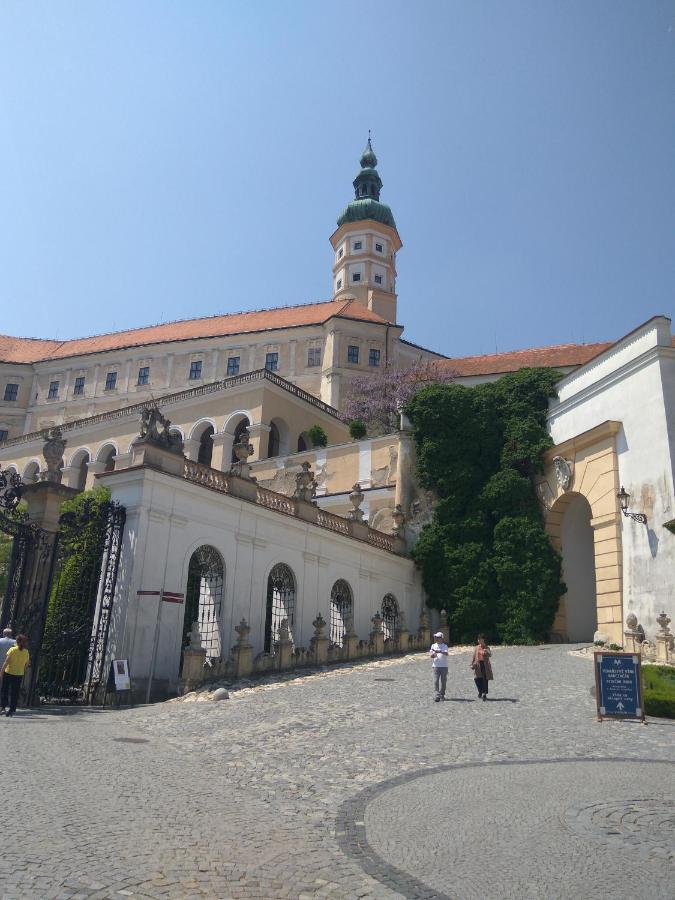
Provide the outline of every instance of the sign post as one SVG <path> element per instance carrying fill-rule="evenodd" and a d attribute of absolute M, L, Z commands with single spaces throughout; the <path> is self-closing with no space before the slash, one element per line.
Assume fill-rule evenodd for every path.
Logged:
<path fill-rule="evenodd" d="M 644 704 L 641 677 L 641 660 L 639 654 L 625 653 L 612 653 L 594 652 L 594 664 L 596 688 L 596 702 L 598 721 L 605 719 L 638 719 L 644 723 L 645 719 Z"/>

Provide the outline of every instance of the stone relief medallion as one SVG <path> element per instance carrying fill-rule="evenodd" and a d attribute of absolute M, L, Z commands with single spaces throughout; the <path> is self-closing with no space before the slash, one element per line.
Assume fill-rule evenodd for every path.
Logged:
<path fill-rule="evenodd" d="M 562 491 L 566 491 L 569 489 L 572 479 L 572 468 L 573 464 L 569 461 L 559 456 L 553 458 L 553 463 L 557 482 Z"/>

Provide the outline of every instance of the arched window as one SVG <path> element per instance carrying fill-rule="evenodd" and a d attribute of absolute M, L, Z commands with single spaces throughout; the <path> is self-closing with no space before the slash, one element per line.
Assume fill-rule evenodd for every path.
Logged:
<path fill-rule="evenodd" d="M 279 430 L 276 424 L 271 422 L 268 443 L 268 457 L 275 457 L 279 455 L 280 443 L 280 435 Z"/>
<path fill-rule="evenodd" d="M 264 650 L 269 653 L 273 651 L 273 645 L 278 636 L 279 625 L 283 619 L 287 618 L 291 640 L 293 636 L 294 614 L 296 592 L 294 574 L 286 564 L 278 564 L 273 567 L 268 578 Z"/>
<path fill-rule="evenodd" d="M 98 462 L 104 463 L 104 471 L 107 472 L 114 471 L 115 463 L 116 448 L 113 446 L 109 446 L 98 452 Z"/>
<path fill-rule="evenodd" d="M 202 433 L 199 440 L 200 444 L 198 454 L 198 463 L 207 466 L 211 466 L 213 450 L 213 439 L 214 429 L 212 425 L 208 425 Z"/>
<path fill-rule="evenodd" d="M 234 432 L 233 445 L 239 443 L 243 434 L 248 428 L 250 424 L 248 418 L 244 417 L 237 425 Z M 233 464 L 237 462 L 237 458 L 233 449 L 232 453 L 232 457 L 231 461 Z"/>
<path fill-rule="evenodd" d="M 331 591 L 330 616 L 330 641 L 332 645 L 342 646 L 349 621 L 353 614 L 353 602 L 351 588 L 345 580 L 341 579 L 335 582 Z"/>
<path fill-rule="evenodd" d="M 202 645 L 206 650 L 207 659 L 221 658 L 221 639 L 220 628 L 224 578 L 224 564 L 220 554 L 213 546 L 205 545 L 200 547 L 193 553 L 189 563 L 185 607 L 183 648 L 189 641 L 189 636 L 193 622 L 198 621 Z"/>
<path fill-rule="evenodd" d="M 381 612 L 383 623 L 383 628 L 385 640 L 387 639 L 394 640 L 396 632 L 399 626 L 399 609 L 398 604 L 393 594 L 387 593 L 383 599 Z"/>

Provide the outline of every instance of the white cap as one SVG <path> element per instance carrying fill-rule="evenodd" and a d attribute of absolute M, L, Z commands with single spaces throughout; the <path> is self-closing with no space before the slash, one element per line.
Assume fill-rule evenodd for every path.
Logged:
<path fill-rule="evenodd" d="M 440 631 L 434 634 L 434 637 L 439 638 L 444 638 L 444 633 Z"/>

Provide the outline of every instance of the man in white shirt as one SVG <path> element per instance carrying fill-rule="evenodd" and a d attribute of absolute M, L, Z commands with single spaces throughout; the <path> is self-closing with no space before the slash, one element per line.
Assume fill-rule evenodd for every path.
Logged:
<path fill-rule="evenodd" d="M 16 642 L 12 636 L 12 630 L 6 627 L 3 631 L 3 635 L 0 639 L 0 673 L 4 665 L 7 653 L 11 647 L 15 646 Z M 0 712 L 5 712 L 4 705 L 0 710 Z"/>
<path fill-rule="evenodd" d="M 429 654 L 432 660 L 432 665 L 434 676 L 435 703 L 445 699 L 445 694 L 447 681 L 448 667 L 448 646 L 445 642 L 444 633 L 439 631 L 434 634 L 435 641 L 430 648 Z"/>

